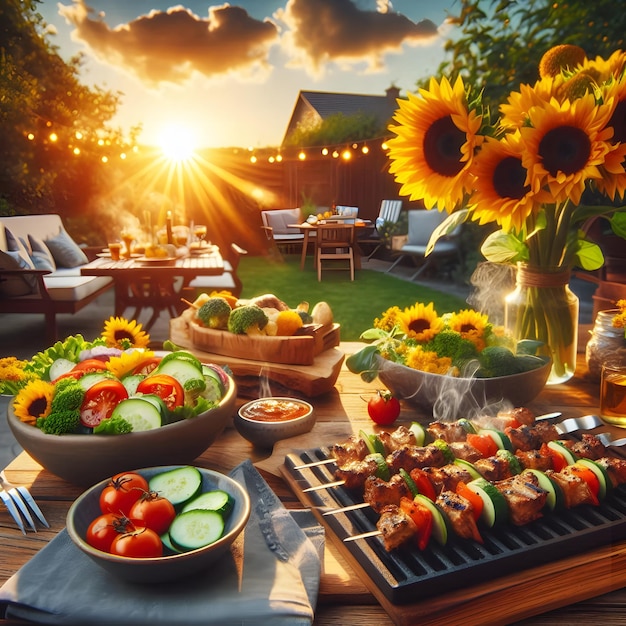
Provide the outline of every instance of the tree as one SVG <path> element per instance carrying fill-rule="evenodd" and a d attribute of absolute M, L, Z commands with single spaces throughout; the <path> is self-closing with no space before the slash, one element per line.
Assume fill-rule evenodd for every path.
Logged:
<path fill-rule="evenodd" d="M 38 213 L 63 210 L 67 214 L 76 214 L 85 209 L 93 190 L 106 184 L 103 174 L 103 160 L 112 146 L 118 149 L 125 144 L 120 133 L 105 126 L 116 112 L 119 96 L 97 88 L 88 88 L 80 83 L 77 75 L 82 60 L 79 56 L 67 63 L 62 60 L 55 47 L 47 41 L 46 24 L 36 10 L 39 0 L 5 0 L 0 6 L 0 103 L 0 135 L 3 139 L 0 151 L 0 213 Z"/>
<path fill-rule="evenodd" d="M 285 145 L 298 147 L 332 145 L 341 143 L 375 138 L 385 133 L 385 127 L 378 123 L 375 115 L 369 115 L 362 113 L 357 113 L 353 115 L 345 115 L 341 113 L 336 113 L 330 115 L 313 128 L 303 128 L 299 126 L 289 135 Z"/>
<path fill-rule="evenodd" d="M 438 75 L 453 78 L 461 74 L 465 83 L 475 88 L 477 93 L 483 92 L 483 101 L 494 113 L 511 91 L 519 89 L 520 83 L 534 84 L 538 77 L 538 66 L 543 53 L 556 44 L 574 44 L 582 47 L 590 59 L 598 55 L 607 58 L 617 49 L 623 49 L 626 30 L 626 12 L 617 10 L 614 0 L 518 0 L 460 0 L 461 8 L 459 17 L 454 20 L 462 35 L 447 42 L 444 48 L 451 59 L 443 62 L 438 69 Z M 419 81 L 423 87 L 427 81 Z"/>

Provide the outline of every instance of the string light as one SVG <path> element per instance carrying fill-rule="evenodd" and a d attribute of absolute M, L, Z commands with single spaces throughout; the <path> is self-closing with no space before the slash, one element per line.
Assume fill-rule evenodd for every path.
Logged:
<path fill-rule="evenodd" d="M 342 158 L 345 160 L 350 160 L 352 156 L 352 154 L 350 150 L 349 149 L 345 149 L 342 153 Z"/>

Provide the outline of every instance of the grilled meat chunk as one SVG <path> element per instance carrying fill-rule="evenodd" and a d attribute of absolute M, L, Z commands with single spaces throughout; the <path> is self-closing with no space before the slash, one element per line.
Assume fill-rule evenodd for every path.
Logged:
<path fill-rule="evenodd" d="M 455 491 L 459 482 L 470 482 L 473 478 L 469 471 L 454 464 L 449 464 L 440 468 L 432 467 L 426 467 L 423 471 L 428 474 L 428 477 L 433 485 L 436 493 L 440 493 L 445 490 Z"/>
<path fill-rule="evenodd" d="M 573 442 L 570 448 L 575 455 L 580 458 L 585 458 L 595 460 L 602 458 L 606 455 L 606 448 L 602 442 L 598 438 L 591 434 L 583 432 L 581 441 Z"/>
<path fill-rule="evenodd" d="M 467 434 L 466 428 L 458 421 L 452 423 L 435 421 L 429 424 L 427 428 L 428 433 L 435 439 L 442 439 L 448 443 L 455 442 L 461 442 L 465 441 Z"/>
<path fill-rule="evenodd" d="M 438 496 L 436 502 L 448 517 L 455 533 L 462 538 L 473 539 L 481 543 L 483 540 L 477 527 L 472 505 L 467 499 L 452 491 L 448 490 L 444 490 Z"/>
<path fill-rule="evenodd" d="M 515 455 L 524 469 L 535 469 L 545 471 L 549 469 L 553 469 L 552 458 L 549 456 L 543 455 L 537 450 L 522 451 L 518 450 Z"/>
<path fill-rule="evenodd" d="M 375 476 L 370 476 L 365 480 L 363 500 L 376 512 L 380 513 L 383 508 L 388 505 L 393 504 L 397 505 L 402 497 L 412 498 L 412 495 L 406 482 L 400 474 L 394 474 L 387 482 Z"/>
<path fill-rule="evenodd" d="M 455 457 L 472 463 L 483 457 L 483 456 L 478 450 L 468 443 L 464 441 L 465 442 L 450 442 L 448 445 Z"/>
<path fill-rule="evenodd" d="M 367 455 L 363 460 L 351 461 L 339 467 L 335 473 L 337 480 L 345 480 L 345 487 L 348 489 L 362 489 L 368 476 L 375 475 L 378 469 L 378 463 L 373 455 Z"/>
<path fill-rule="evenodd" d="M 329 450 L 331 455 L 337 460 L 337 464 L 342 466 L 350 462 L 361 460 L 370 453 L 364 440 L 360 437 L 356 435 L 352 435 L 349 439 L 343 442 L 332 445 Z"/>
<path fill-rule="evenodd" d="M 527 425 L 523 425 L 518 427 L 505 429 L 505 433 L 510 439 L 514 449 L 526 451 L 536 449 L 541 446 L 542 440 L 540 433 L 533 427 Z"/>
<path fill-rule="evenodd" d="M 626 483 L 626 460 L 614 457 L 603 457 L 595 461 L 602 466 L 607 472 L 614 487 L 620 484 Z"/>
<path fill-rule="evenodd" d="M 586 482 L 568 468 L 570 467 L 566 467 L 559 472 L 555 472 L 550 470 L 545 473 L 556 482 L 561 488 L 564 498 L 566 507 L 568 508 L 577 506 L 581 504 L 593 504 L 596 502 Z"/>
<path fill-rule="evenodd" d="M 378 435 L 384 446 L 388 454 L 394 450 L 404 447 L 416 445 L 416 441 L 412 432 L 404 425 L 400 425 L 398 428 L 391 432 L 383 431 L 379 432 Z"/>
<path fill-rule="evenodd" d="M 547 492 L 539 486 L 537 477 L 530 473 L 524 473 L 507 479 L 495 482 L 494 485 L 506 500 L 509 508 L 510 521 L 516 525 L 525 525 L 541 517 L 542 515 L 542 510 L 545 505 L 547 497 Z"/>
<path fill-rule="evenodd" d="M 385 506 L 376 525 L 381 534 L 386 551 L 391 551 L 414 537 L 418 530 L 415 524 L 409 515 L 405 514 L 398 506 L 393 504 Z"/>
<path fill-rule="evenodd" d="M 503 457 L 497 455 L 480 459 L 474 462 L 474 466 L 479 473 L 488 481 L 492 482 L 505 479 L 511 477 L 512 475 L 509 462 Z"/>
<path fill-rule="evenodd" d="M 417 467 L 422 468 L 430 466 L 440 467 L 446 463 L 444 454 L 442 450 L 436 446 L 430 445 L 428 446 L 411 446 L 395 450 L 388 455 L 386 460 L 391 472 L 396 474 L 402 467 L 408 472 Z"/>

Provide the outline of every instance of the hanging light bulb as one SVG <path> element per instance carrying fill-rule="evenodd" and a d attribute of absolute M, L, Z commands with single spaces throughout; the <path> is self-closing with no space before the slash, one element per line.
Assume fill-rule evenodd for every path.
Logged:
<path fill-rule="evenodd" d="M 324 147 L 321 151 L 321 153 L 323 156 L 327 156 L 329 152 L 328 148 Z"/>
<path fill-rule="evenodd" d="M 361 149 L 362 153 L 364 154 L 368 154 L 369 152 L 369 147 L 367 145 L 363 145 Z"/>

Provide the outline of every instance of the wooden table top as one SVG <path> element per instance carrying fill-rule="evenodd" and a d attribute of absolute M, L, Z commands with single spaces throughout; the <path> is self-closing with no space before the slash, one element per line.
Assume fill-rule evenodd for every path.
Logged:
<path fill-rule="evenodd" d="M 421 624 L 466 624 L 509 623 L 520 620 L 527 624 L 607 624 L 626 623 L 626 592 L 620 588 L 626 586 L 626 541 L 599 548 L 590 555 L 572 557 L 482 584 L 478 580 L 466 588 L 428 599 L 406 611 L 383 606 L 346 561 L 328 536 L 315 622 L 317 626 L 357 623 L 367 626 L 415 623 L 417 617 Z M 293 450 L 315 448 L 341 440 L 362 429 L 371 432 L 376 429 L 368 417 L 364 399 L 377 388 L 376 382 L 366 383 L 346 369 L 344 364 L 333 390 L 312 400 L 317 414 L 317 422 L 312 432 L 278 444 L 270 456 L 255 449 L 229 424 L 220 439 L 196 460 L 197 465 L 227 473 L 245 458 L 250 458 L 288 508 L 301 508 L 301 503 L 282 477 L 281 468 L 285 455 Z M 3 547 L 0 562 L 0 585 L 64 527 L 66 513 L 74 498 L 84 490 L 66 483 L 44 470 L 23 452 L 6 469 L 6 476 L 12 482 L 29 486 L 51 525 L 51 529 L 23 536 L 5 509 L 0 509 L 0 543 Z M 567 418 L 598 411 L 598 384 L 587 380 L 584 359 L 580 354 L 577 376 L 567 383 L 546 388 L 529 406 L 536 414 L 559 411 Z M 407 404 L 403 404 L 402 413 L 396 425 L 428 417 Z M 340 347 L 348 355 L 362 344 L 342 343 Z M 613 431 L 616 437 L 624 432 L 605 426 L 604 431 Z M 1 620 L 0 624 L 16 623 Z"/>

